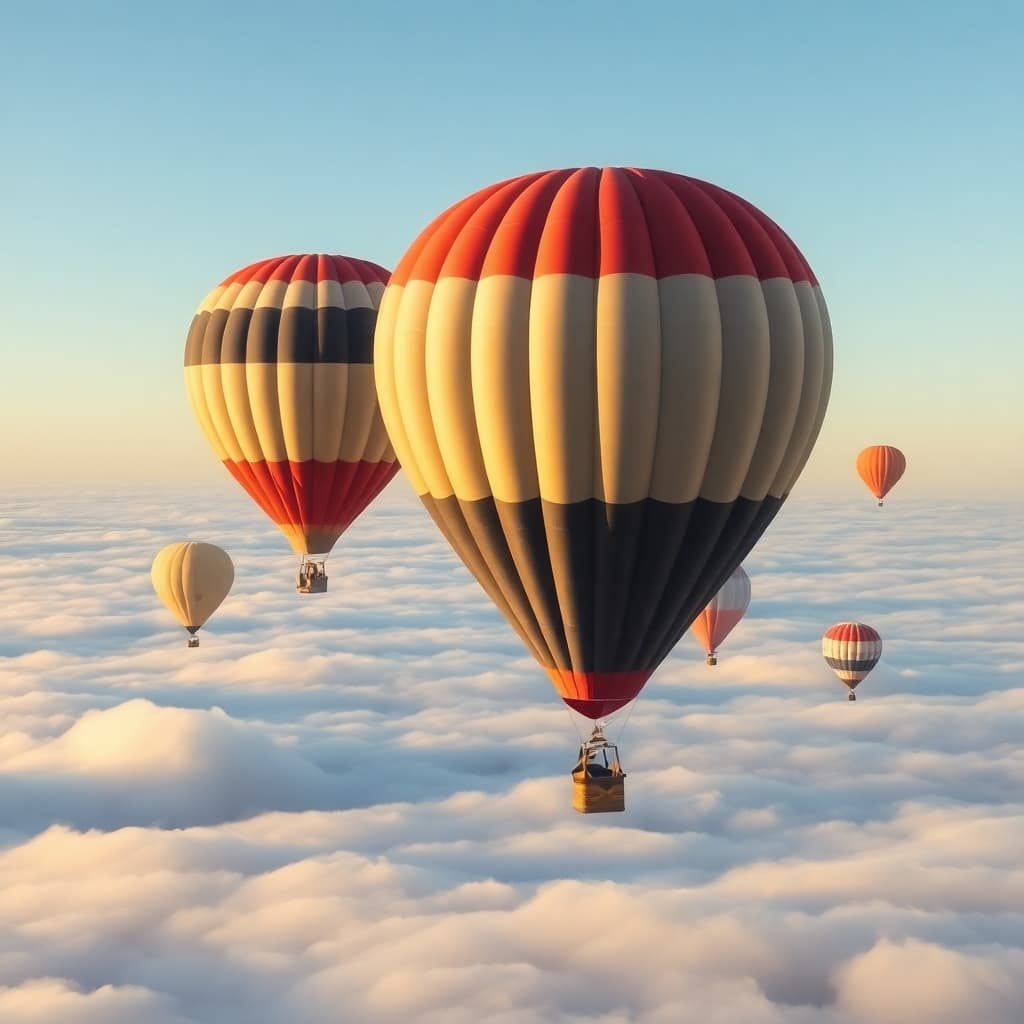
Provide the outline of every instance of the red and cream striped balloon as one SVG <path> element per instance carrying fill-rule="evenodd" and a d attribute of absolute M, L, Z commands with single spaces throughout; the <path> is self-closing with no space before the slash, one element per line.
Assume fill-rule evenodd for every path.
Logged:
<path fill-rule="evenodd" d="M 398 466 L 378 409 L 373 377 L 373 337 L 379 302 L 388 278 L 387 270 L 368 261 L 333 255 L 293 255 L 259 261 L 231 275 L 208 295 L 194 315 L 185 348 L 185 379 L 192 407 L 208 442 L 234 477 L 286 536 L 297 554 L 324 554 L 397 472 Z"/>
<path fill-rule="evenodd" d="M 705 651 L 707 665 L 717 665 L 717 649 L 746 613 L 751 599 L 751 586 L 749 577 L 742 566 L 738 566 L 725 584 L 694 621 L 691 630 Z"/>
<path fill-rule="evenodd" d="M 856 465 L 859 475 L 878 500 L 878 507 L 882 507 L 884 498 L 904 474 L 907 464 L 904 454 L 897 448 L 886 445 L 878 445 L 865 448 L 858 454 Z"/>
<path fill-rule="evenodd" d="M 854 622 L 842 622 L 832 626 L 824 633 L 822 641 L 822 653 L 827 663 L 837 676 L 850 689 L 849 700 L 856 700 L 853 691 L 878 662 L 882 653 L 882 641 L 876 630 L 866 624 Z"/>
<path fill-rule="evenodd" d="M 594 167 L 534 173 L 490 186 L 457 203 L 424 230 L 403 256 L 383 296 L 375 341 L 376 381 L 384 420 L 396 452 L 416 491 L 453 547 L 547 672 L 565 703 L 593 719 L 629 703 L 774 518 L 810 454 L 825 415 L 832 373 L 831 331 L 820 288 L 806 261 L 782 230 L 748 202 L 708 183 L 662 171 Z"/>

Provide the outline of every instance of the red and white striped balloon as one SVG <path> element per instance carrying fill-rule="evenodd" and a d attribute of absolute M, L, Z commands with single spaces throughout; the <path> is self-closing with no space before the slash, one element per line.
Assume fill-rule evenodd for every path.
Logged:
<path fill-rule="evenodd" d="M 882 641 L 877 631 L 866 624 L 855 622 L 841 622 L 830 627 L 824 634 L 822 641 L 822 653 L 828 665 L 850 690 L 849 700 L 856 700 L 854 689 L 877 664 L 882 654 Z"/>

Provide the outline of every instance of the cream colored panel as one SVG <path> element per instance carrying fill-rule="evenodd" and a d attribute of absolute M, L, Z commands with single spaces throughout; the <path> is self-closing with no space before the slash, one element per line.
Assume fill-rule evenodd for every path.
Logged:
<path fill-rule="evenodd" d="M 437 442 L 428 395 L 425 353 L 430 322 L 436 315 L 443 321 L 451 317 L 443 302 L 434 307 L 435 285 L 426 281 L 412 281 L 405 286 L 394 324 L 393 353 L 397 404 L 401 411 L 410 458 L 420 477 L 424 488 L 417 493 L 429 493 L 438 498 L 450 496 L 453 492 Z M 441 394 L 438 399 L 441 404 L 455 397 Z"/>
<path fill-rule="evenodd" d="M 253 304 L 253 308 L 259 308 L 268 307 L 281 308 L 288 291 L 289 282 L 282 280 L 272 280 L 264 283 L 252 282 L 248 284 L 257 286 L 258 290 L 258 296 Z M 242 301 L 248 299 L 247 285 L 235 306 L 249 305 L 249 301 Z"/>
<path fill-rule="evenodd" d="M 374 379 L 382 419 L 395 452 L 415 492 L 420 495 L 427 493 L 427 485 L 415 461 L 407 435 L 405 424 L 399 412 L 394 352 L 395 346 L 395 326 L 402 303 L 404 288 L 398 285 L 387 287 L 382 298 L 376 322 L 374 345 Z"/>
<path fill-rule="evenodd" d="M 156 594 L 181 625 L 186 626 L 191 624 L 187 622 L 187 611 L 181 584 L 181 566 L 187 544 L 177 543 L 163 548 L 156 556 L 151 567 L 151 581 Z"/>
<path fill-rule="evenodd" d="M 264 289 L 264 283 L 256 280 L 251 280 L 244 283 L 234 282 L 228 286 L 218 304 L 218 308 L 228 309 L 237 308 L 253 309 Z"/>
<path fill-rule="evenodd" d="M 722 383 L 716 427 L 700 497 L 717 502 L 732 502 L 737 498 L 757 442 L 768 392 L 770 343 L 768 318 L 760 282 L 749 276 L 732 276 L 715 281 L 719 301 L 722 329 Z"/>
<path fill-rule="evenodd" d="M 387 286 L 382 282 L 374 281 L 365 285 L 370 297 L 373 308 L 379 308 L 384 293 Z"/>
<path fill-rule="evenodd" d="M 422 333 L 422 347 L 405 349 L 395 346 L 399 395 L 414 459 L 431 495 L 438 499 L 456 493 L 461 497 L 481 497 L 489 492 L 476 437 L 470 367 L 471 325 L 476 283 L 461 279 L 445 278 L 435 286 L 425 282 L 410 282 L 405 289 L 411 323 L 418 319 Z M 400 315 L 398 336 L 403 341 L 401 327 L 404 322 Z M 429 295 L 429 312 L 422 300 Z"/>
<path fill-rule="evenodd" d="M 368 462 L 395 461 L 395 454 L 383 421 L 377 399 L 375 383 L 375 371 L 372 365 L 366 366 L 359 364 L 358 368 L 365 381 L 360 385 L 373 399 L 374 407 L 370 422 L 369 432 L 364 444 L 364 448 L 361 458 Z"/>
<path fill-rule="evenodd" d="M 722 366 L 721 325 L 718 297 L 714 281 L 704 275 L 680 275 L 658 281 L 661 321 L 662 387 L 650 497 L 663 502 L 684 503 L 695 500 L 700 493 L 717 421 Z"/>
<path fill-rule="evenodd" d="M 800 282 L 794 285 L 794 291 L 800 306 L 804 339 L 804 356 L 803 389 L 799 408 L 785 456 L 771 486 L 770 493 L 778 498 L 787 495 L 804 467 L 819 433 L 827 406 L 832 375 L 832 343 L 827 311 L 819 289 L 807 282 Z"/>
<path fill-rule="evenodd" d="M 312 413 L 315 420 L 312 453 L 313 458 L 322 462 L 332 462 L 338 460 L 348 401 L 350 371 L 355 367 L 341 363 L 308 364 L 312 369 Z"/>
<path fill-rule="evenodd" d="M 206 397 L 207 407 L 213 427 L 223 446 L 229 459 L 236 462 L 247 460 L 239 435 L 245 435 L 245 429 L 250 420 L 244 382 L 244 364 L 204 364 L 197 368 L 201 371 L 203 393 Z M 241 386 L 244 402 L 244 411 L 239 414 L 228 404 L 228 392 L 233 381 L 239 378 L 242 382 Z"/>
<path fill-rule="evenodd" d="M 358 461 L 364 457 L 373 422 L 378 406 L 371 364 L 352 364 L 350 368 L 348 383 L 348 395 L 345 416 L 345 420 L 338 457 L 345 461 Z"/>
<path fill-rule="evenodd" d="M 317 289 L 317 283 L 302 279 L 293 279 L 287 283 L 281 303 L 281 308 L 292 308 L 299 307 L 311 309 L 316 309 Z M 263 299 L 262 292 L 259 305 L 263 306 L 267 304 Z"/>
<path fill-rule="evenodd" d="M 529 362 L 531 411 L 539 492 L 544 499 L 561 505 L 594 497 L 596 378 L 595 318 L 596 312 L 596 282 L 591 278 L 553 273 L 534 280 L 530 305 Z"/>
<path fill-rule="evenodd" d="M 230 308 L 230 304 L 225 307 L 223 303 L 226 293 L 234 288 L 237 293 L 237 286 L 229 286 L 219 285 L 211 291 L 204 299 L 196 311 L 196 315 L 205 312 L 211 312 L 218 307 L 223 308 Z"/>
<path fill-rule="evenodd" d="M 455 471 L 455 460 L 448 462 L 455 493 L 463 500 L 492 495 L 498 500 L 512 503 L 538 498 L 539 490 L 531 415 L 530 388 L 530 307 L 532 282 L 515 276 L 495 275 L 478 282 L 472 313 L 472 345 L 470 355 L 472 382 L 472 403 L 468 409 L 460 402 L 459 414 L 470 442 L 459 445 L 459 475 Z M 443 444 L 446 455 L 454 449 L 452 443 Z M 471 442 L 474 432 L 479 438 L 479 446 Z M 451 354 L 462 361 L 465 356 Z"/>
<path fill-rule="evenodd" d="M 239 438 L 248 459 L 265 459 L 269 461 L 284 461 L 289 457 L 281 425 L 281 411 L 279 402 L 278 365 L 270 363 L 237 364 L 242 373 L 242 382 L 237 390 L 229 391 L 225 385 L 225 392 L 230 396 L 233 419 L 243 422 L 246 408 L 250 409 L 252 435 Z M 233 366 L 224 366 L 226 384 L 228 370 L 234 370 Z"/>
<path fill-rule="evenodd" d="M 802 314 L 792 281 L 786 277 L 761 281 L 770 332 L 770 373 L 768 394 L 758 442 L 741 493 L 742 497 L 759 502 L 767 495 L 786 454 L 800 406 L 804 387 L 804 356 L 805 344 Z"/>
<path fill-rule="evenodd" d="M 233 565 L 228 555 L 217 546 L 201 543 L 187 543 L 185 549 L 181 572 L 181 582 L 185 600 L 186 613 L 188 620 L 184 625 L 191 626 L 202 626 L 220 605 L 230 590 L 234 577 Z"/>
<path fill-rule="evenodd" d="M 347 281 L 343 283 L 333 280 L 319 281 L 317 287 L 317 302 L 319 306 L 329 306 L 347 309 L 360 308 L 376 309 L 379 305 L 381 295 L 383 291 L 383 285 L 377 285 L 375 296 L 369 289 L 367 285 L 360 281 Z"/>
<path fill-rule="evenodd" d="M 232 586 L 234 575 L 232 563 L 227 554 L 216 546 L 202 543 L 189 543 L 186 548 L 182 568 L 182 581 L 190 626 L 202 626 L 220 605 Z"/>
<path fill-rule="evenodd" d="M 281 434 L 284 442 L 286 458 L 294 462 L 304 462 L 313 458 L 314 420 L 314 364 L 281 362 L 277 366 L 277 400 Z M 257 430 L 261 429 L 260 419 L 256 418 Z M 252 398 L 255 410 L 257 399 L 253 394 Z M 271 407 L 268 403 L 266 410 L 272 416 Z"/>
<path fill-rule="evenodd" d="M 661 326 L 657 280 L 644 274 L 616 274 L 599 277 L 597 287 L 597 436 L 599 465 L 595 469 L 595 497 L 614 504 L 635 502 L 649 497 L 658 427 L 661 383 Z"/>
<path fill-rule="evenodd" d="M 196 364 L 185 367 L 185 381 L 188 394 L 195 416 L 206 439 L 219 459 L 223 461 L 229 458 L 227 451 L 216 429 L 209 410 L 203 382 L 203 365 Z"/>

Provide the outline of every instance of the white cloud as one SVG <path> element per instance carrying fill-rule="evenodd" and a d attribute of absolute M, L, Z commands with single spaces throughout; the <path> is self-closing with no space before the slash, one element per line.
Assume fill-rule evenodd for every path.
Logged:
<path fill-rule="evenodd" d="M 628 812 L 586 819 L 571 811 L 568 773 L 578 739 L 544 676 L 450 552 L 421 508 L 388 491 L 339 544 L 327 596 L 296 596 L 287 545 L 242 499 L 89 496 L 12 501 L 0 521 L 0 1009 L 3 1022 L 302 1024 L 577 1024 L 876 1024 L 975 1020 L 1017 1024 L 1024 972 L 1024 803 L 1024 640 L 1019 639 L 1024 541 L 1004 509 L 898 505 L 869 515 L 813 501 L 789 506 L 746 563 L 753 580 L 753 605 L 711 670 L 689 636 L 649 684 L 623 732 Z M 148 561 L 165 542 L 191 536 L 221 544 L 236 560 L 236 586 L 192 650 L 149 590 Z M 884 657 L 852 705 L 819 656 L 822 629 L 840 618 L 864 618 L 883 632 Z"/>

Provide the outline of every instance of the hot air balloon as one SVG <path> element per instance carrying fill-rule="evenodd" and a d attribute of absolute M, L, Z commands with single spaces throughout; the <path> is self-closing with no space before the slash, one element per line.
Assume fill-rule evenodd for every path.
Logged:
<path fill-rule="evenodd" d="M 856 466 L 859 475 L 878 500 L 878 507 L 882 507 L 884 498 L 904 474 L 907 463 L 904 454 L 897 448 L 885 445 L 868 446 L 862 450 L 857 457 Z"/>
<path fill-rule="evenodd" d="M 705 182 L 658 170 L 580 168 L 530 174 L 483 188 L 434 219 L 406 251 L 382 298 L 375 340 L 375 373 L 382 414 L 400 462 L 438 527 L 547 673 L 565 704 L 596 722 L 630 702 L 774 518 L 809 457 L 825 413 L 832 375 L 831 334 L 824 299 L 807 263 L 778 225 L 741 198 Z"/>
<path fill-rule="evenodd" d="M 208 295 L 194 315 L 185 348 L 185 378 L 192 407 L 208 442 L 234 477 L 286 536 L 301 560 L 297 588 L 303 592 L 324 592 L 327 581 L 323 560 L 340 536 L 394 476 L 398 467 L 378 409 L 373 379 L 373 335 L 378 305 L 389 273 L 374 263 L 342 256 L 295 255 L 262 260 L 231 275 Z"/>
<path fill-rule="evenodd" d="M 705 650 L 707 665 L 717 666 L 717 649 L 743 616 L 749 606 L 751 594 L 750 578 L 742 566 L 738 566 L 724 585 L 692 623 L 692 631 Z"/>
<path fill-rule="evenodd" d="M 879 634 L 871 627 L 862 623 L 842 622 L 832 626 L 824 633 L 822 641 L 822 653 L 828 665 L 849 689 L 848 701 L 856 700 L 854 690 L 863 679 L 875 666 L 881 657 L 882 643 Z"/>
<path fill-rule="evenodd" d="M 212 544 L 188 541 L 171 544 L 161 550 L 154 559 L 151 569 L 151 580 L 157 595 L 189 633 L 188 648 L 199 647 L 197 631 L 220 605 L 230 590 L 234 579 L 234 571 L 232 561 L 226 552 Z"/>

